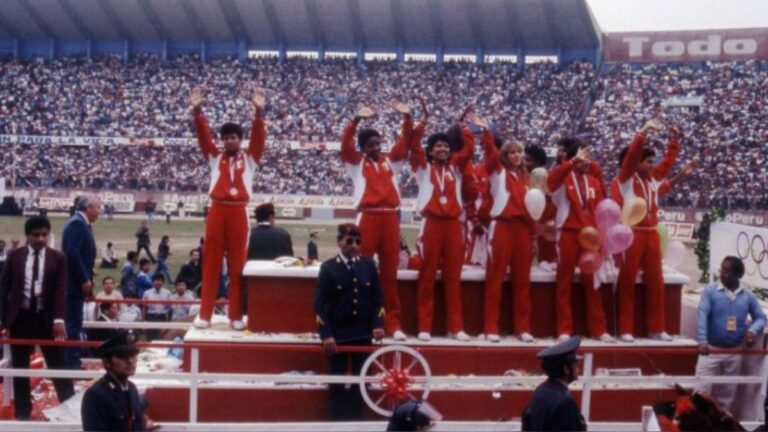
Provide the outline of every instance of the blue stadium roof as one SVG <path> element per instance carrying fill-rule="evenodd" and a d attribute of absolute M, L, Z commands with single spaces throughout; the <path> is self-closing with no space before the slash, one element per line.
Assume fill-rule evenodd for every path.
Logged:
<path fill-rule="evenodd" d="M 249 48 L 316 49 L 321 48 L 327 51 L 348 51 L 403 50 L 407 52 L 500 52 L 572 49 L 596 49 L 599 45 L 598 31 L 584 0 L 1 0 L 0 5 L 0 39 L 26 41 L 52 40 L 61 41 L 127 41 L 134 43 L 166 41 L 171 42 L 245 43 Z"/>

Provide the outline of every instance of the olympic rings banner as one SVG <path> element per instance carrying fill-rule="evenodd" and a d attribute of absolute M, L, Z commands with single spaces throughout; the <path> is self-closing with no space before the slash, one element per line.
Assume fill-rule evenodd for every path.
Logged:
<path fill-rule="evenodd" d="M 739 257 L 745 265 L 745 274 L 742 280 L 746 284 L 759 288 L 768 288 L 768 229 L 724 222 L 720 222 L 711 224 L 710 233 L 710 262 L 709 266 L 711 274 L 718 273 L 720 264 L 726 256 L 731 255 Z"/>

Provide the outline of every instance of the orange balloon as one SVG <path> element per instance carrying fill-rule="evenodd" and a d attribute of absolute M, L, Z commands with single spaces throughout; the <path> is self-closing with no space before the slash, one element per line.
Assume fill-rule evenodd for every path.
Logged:
<path fill-rule="evenodd" d="M 637 197 L 635 197 L 625 201 L 622 211 L 621 218 L 622 223 L 627 226 L 633 226 L 637 224 L 645 218 L 647 214 L 647 203 L 645 199 Z"/>
<path fill-rule="evenodd" d="M 579 233 L 578 239 L 581 246 L 585 249 L 592 252 L 597 252 L 601 248 L 602 242 L 599 231 L 595 227 L 589 226 L 583 228 Z"/>

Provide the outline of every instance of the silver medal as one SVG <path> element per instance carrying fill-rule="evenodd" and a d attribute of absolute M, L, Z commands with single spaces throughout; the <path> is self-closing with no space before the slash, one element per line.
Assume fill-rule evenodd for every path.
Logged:
<path fill-rule="evenodd" d="M 237 188 L 233 187 L 229 190 L 230 195 L 234 196 L 238 194 Z"/>
<path fill-rule="evenodd" d="M 440 203 L 444 205 L 448 203 L 448 200 L 446 196 L 441 196 L 439 200 Z"/>

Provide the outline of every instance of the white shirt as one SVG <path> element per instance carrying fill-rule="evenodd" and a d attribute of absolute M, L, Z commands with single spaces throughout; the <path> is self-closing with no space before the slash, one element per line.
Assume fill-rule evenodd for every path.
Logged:
<path fill-rule="evenodd" d="M 27 246 L 28 254 L 25 267 L 24 290 L 23 308 L 29 308 L 32 294 L 32 281 L 34 270 L 34 250 L 31 246 Z M 37 297 L 38 295 L 37 307 L 38 311 L 42 309 L 42 284 L 43 280 L 46 248 L 42 248 L 39 253 L 38 264 L 38 278 L 34 285 L 34 292 Z"/>
<path fill-rule="evenodd" d="M 738 295 L 744 288 L 742 284 L 740 282 L 737 289 L 733 291 L 727 288 L 721 283 L 719 283 L 717 288 L 720 292 L 720 290 L 724 290 L 726 294 L 731 301 L 735 300 Z"/>
<path fill-rule="evenodd" d="M 146 291 L 143 296 L 143 300 L 163 300 L 165 301 L 170 300 L 171 296 L 170 292 L 165 288 L 161 288 L 158 292 L 154 287 L 151 289 Z M 170 306 L 167 304 L 151 304 L 147 306 L 147 314 L 161 314 L 166 313 L 170 311 Z"/>
<path fill-rule="evenodd" d="M 189 314 L 190 309 L 192 305 L 188 304 L 176 304 L 172 306 L 172 321 L 180 321 L 186 318 Z M 180 301 L 188 301 L 195 300 L 194 294 L 190 291 L 185 291 L 184 295 L 179 295 L 175 292 L 170 296 L 170 300 Z"/>

